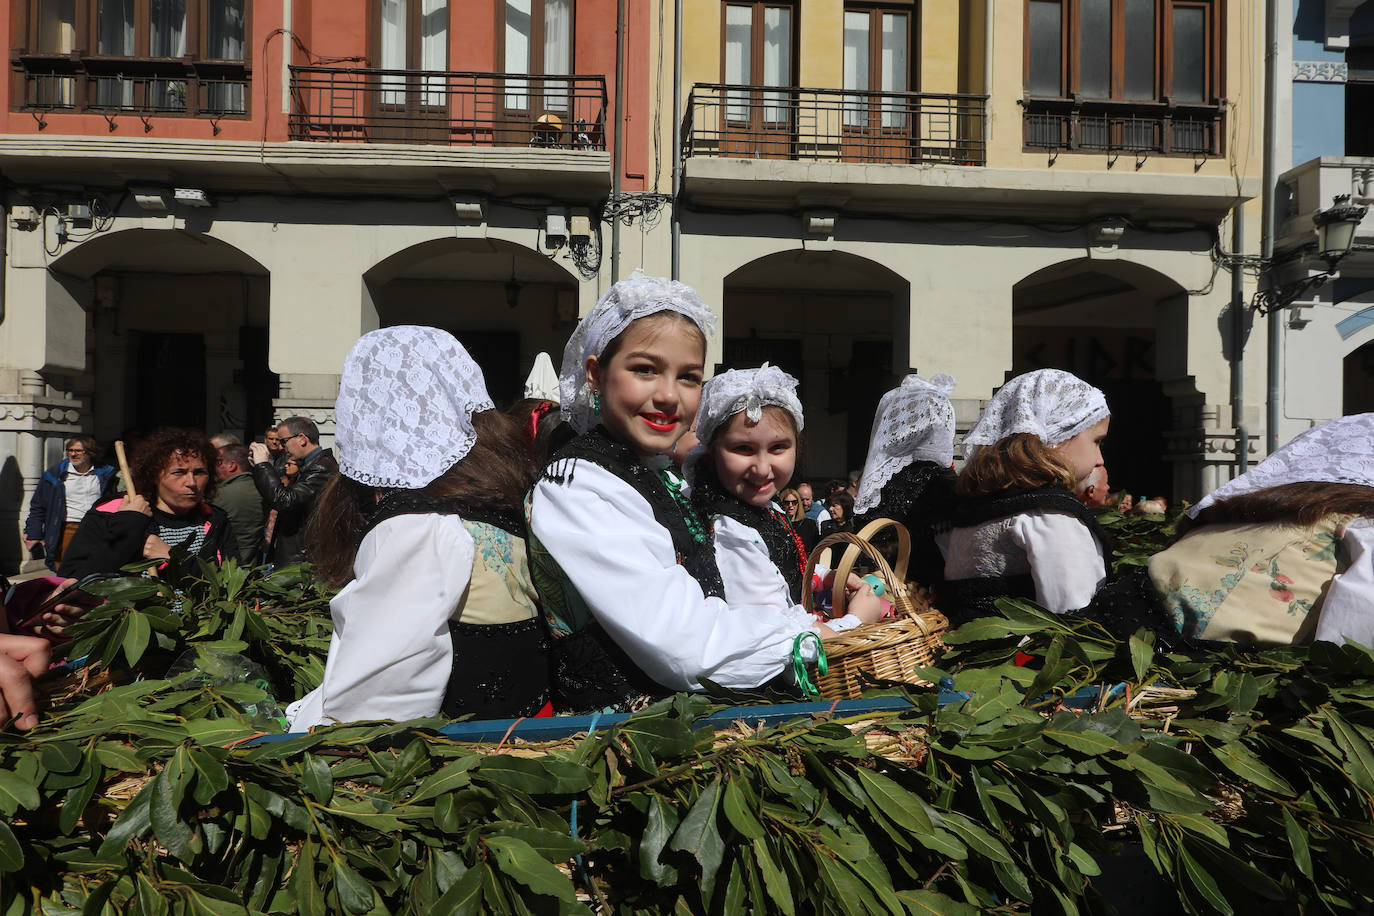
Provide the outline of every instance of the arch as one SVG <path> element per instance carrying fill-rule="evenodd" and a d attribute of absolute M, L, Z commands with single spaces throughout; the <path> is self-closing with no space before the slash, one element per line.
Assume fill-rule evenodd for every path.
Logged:
<path fill-rule="evenodd" d="M 765 360 L 781 366 L 798 378 L 807 420 L 807 477 L 840 477 L 863 465 L 877 401 L 907 371 L 910 282 L 878 262 L 844 251 L 795 248 L 760 256 L 732 270 L 723 280 L 722 365 L 727 368 L 755 367 Z"/>
<path fill-rule="evenodd" d="M 499 239 L 449 237 L 416 243 L 390 255 L 364 273 L 363 282 L 377 313 L 378 325 L 421 324 L 447 329 L 462 341 L 483 370 L 491 396 L 499 405 L 513 402 L 522 396 L 524 379 L 539 351 L 550 352 L 556 363 L 578 316 L 578 281 L 575 275 L 556 261 L 518 243 Z"/>
<path fill-rule="evenodd" d="M 1114 412 L 1113 425 L 1103 449 L 1111 483 L 1140 495 L 1174 497 L 1174 472 L 1165 458 L 1166 434 L 1174 425 L 1174 408 L 1163 382 L 1187 376 L 1187 293 L 1175 280 L 1149 267 L 1126 259 L 1077 258 L 1056 263 L 1029 274 L 1013 286 L 1013 374 L 1048 367 L 1068 370 L 1103 389 Z"/>
<path fill-rule="evenodd" d="M 86 370 L 73 376 L 72 392 L 90 401 L 95 436 L 110 440 L 131 429 L 147 430 L 160 425 L 185 425 L 247 437 L 257 435 L 272 418 L 272 401 L 277 395 L 277 377 L 268 369 L 269 271 L 260 261 L 223 239 L 188 230 L 132 228 L 93 236 L 73 246 L 49 266 L 48 305 L 71 300 L 89 312 Z"/>

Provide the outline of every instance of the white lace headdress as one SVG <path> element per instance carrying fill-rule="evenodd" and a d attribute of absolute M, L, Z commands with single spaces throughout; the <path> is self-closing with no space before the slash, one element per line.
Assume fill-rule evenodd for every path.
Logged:
<path fill-rule="evenodd" d="M 1191 517 L 1218 501 L 1280 485 L 1302 482 L 1318 482 L 1374 486 L 1374 413 L 1364 413 L 1337 418 L 1304 431 L 1246 472 L 1218 488 L 1188 509 L 1187 514 Z"/>
<path fill-rule="evenodd" d="M 336 440 L 340 470 L 348 478 L 376 487 L 418 489 L 435 480 L 469 452 L 476 438 L 471 414 L 494 408 L 480 369 L 460 343 L 446 331 L 424 326 L 397 326 L 370 332 L 358 340 L 345 359 L 336 407 Z"/>
<path fill-rule="evenodd" d="M 644 276 L 637 271 L 632 276 L 613 285 L 580 321 L 565 347 L 559 381 L 561 416 L 581 434 L 595 425 L 591 387 L 586 379 L 585 364 L 588 357 L 601 355 L 607 345 L 635 320 L 663 311 L 676 311 L 692 320 L 709 341 L 714 329 L 715 316 L 694 290 L 682 283 L 664 278 Z"/>
<path fill-rule="evenodd" d="M 712 438 L 721 426 L 737 413 L 744 412 L 750 421 L 757 423 L 765 406 L 777 406 L 791 414 L 799 431 L 804 428 L 803 408 L 796 393 L 798 381 L 780 368 L 765 363 L 757 369 L 729 370 L 715 376 L 704 385 L 695 429 L 699 442 L 689 453 L 684 463 L 684 472 L 690 481 L 693 477 L 695 465 L 705 453 Z"/>
<path fill-rule="evenodd" d="M 963 441 L 965 458 L 972 457 L 978 447 L 991 444 L 1018 433 L 1034 434 L 1050 447 L 1062 444 L 1110 415 L 1105 395 L 1098 389 L 1065 370 L 1042 369 L 1022 374 L 1007 382 L 989 401 L 976 424 Z"/>
<path fill-rule="evenodd" d="M 947 374 L 937 374 L 929 380 L 915 373 L 906 376 L 898 387 L 885 394 L 879 402 L 871 433 L 869 449 L 854 506 L 855 513 L 867 512 L 879 504 L 883 487 L 899 472 L 916 460 L 927 460 L 948 468 L 952 464 L 955 415 L 948 396 L 955 388 L 955 379 Z"/>

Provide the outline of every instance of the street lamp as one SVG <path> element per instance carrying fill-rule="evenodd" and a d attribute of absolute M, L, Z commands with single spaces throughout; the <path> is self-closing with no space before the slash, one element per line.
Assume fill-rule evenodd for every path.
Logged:
<path fill-rule="evenodd" d="M 1287 308 L 1303 295 L 1326 284 L 1335 275 L 1339 262 L 1350 252 L 1356 230 L 1366 213 L 1368 207 L 1350 204 L 1350 195 L 1338 195 L 1333 198 L 1333 206 L 1316 214 L 1312 217 L 1318 233 L 1318 255 L 1327 263 L 1327 270 L 1304 278 L 1286 283 L 1273 283 L 1274 262 L 1263 263 L 1263 268 L 1270 277 L 1270 285 L 1255 292 L 1251 307 L 1263 316 L 1272 310 Z"/>

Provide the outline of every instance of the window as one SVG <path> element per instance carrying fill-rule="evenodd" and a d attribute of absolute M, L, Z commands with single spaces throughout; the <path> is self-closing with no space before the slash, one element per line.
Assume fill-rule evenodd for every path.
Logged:
<path fill-rule="evenodd" d="M 247 110 L 248 44 L 248 0 L 28 0 L 17 8 L 16 29 L 24 80 L 15 89 L 19 106 L 78 110 L 133 110 L 163 114 L 245 115 Z"/>
<path fill-rule="evenodd" d="M 914 10 L 891 7 L 847 7 L 844 13 L 843 44 L 843 76 L 845 89 L 870 92 L 901 93 L 909 91 L 909 81 Z M 846 96 L 844 122 L 845 128 L 866 128 L 876 126 L 899 129 L 905 127 L 905 104 L 899 100 L 870 100 L 867 96 Z"/>
<path fill-rule="evenodd" d="M 573 0 L 499 0 L 501 11 L 499 49 L 502 71 L 509 74 L 528 74 L 534 76 L 571 75 L 573 62 Z M 541 108 L 546 113 L 568 113 L 570 106 L 570 83 L 566 80 L 534 80 L 506 78 L 505 83 L 504 108 L 510 113 L 525 112 L 538 116 Z"/>
<path fill-rule="evenodd" d="M 1220 43 L 1219 0 L 1027 0 L 1026 83 L 1029 96 L 1052 98 L 1079 97 L 1088 100 L 1164 101 L 1209 105 L 1220 94 Z"/>
<path fill-rule="evenodd" d="M 794 41 L 794 10 L 790 5 L 762 2 L 726 3 L 723 12 L 723 83 L 759 87 L 789 87 L 795 84 L 793 45 Z M 733 92 L 729 93 L 726 106 L 727 116 L 731 121 L 781 125 L 790 124 L 786 92 Z"/>
<path fill-rule="evenodd" d="M 447 70 L 448 44 L 448 0 L 375 0 L 378 19 L 375 59 L 381 69 L 441 72 Z M 380 103 L 385 106 L 413 108 L 419 106 L 437 108 L 445 106 L 445 77 L 410 77 L 399 75 L 383 75 Z"/>
<path fill-rule="evenodd" d="M 1221 38 L 1224 0 L 1026 0 L 1025 81 L 1025 113 L 1027 146 L 1217 155 L 1220 151 L 1222 79 Z"/>

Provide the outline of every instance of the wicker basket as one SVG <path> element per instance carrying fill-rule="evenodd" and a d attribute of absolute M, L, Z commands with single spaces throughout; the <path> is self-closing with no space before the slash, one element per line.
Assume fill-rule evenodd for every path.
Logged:
<path fill-rule="evenodd" d="M 906 527 L 891 519 L 876 519 L 857 534 L 842 532 L 823 537 L 811 554 L 803 577 L 803 605 L 810 612 L 814 600 L 810 585 L 817 560 L 826 548 L 843 545 L 845 549 L 835 569 L 835 583 L 844 583 L 862 555 L 869 560 L 886 587 L 883 597 L 894 605 L 895 617 L 858 627 L 826 640 L 824 647 L 828 662 L 828 672 L 816 680 L 821 695 L 828 699 L 851 699 L 859 697 L 868 684 L 866 678 L 926 684 L 913 673 L 916 667 L 930 664 L 942 643 L 939 635 L 948 628 L 948 620 L 930 605 L 925 591 L 905 579 L 912 545 Z M 895 570 L 870 542 L 874 535 L 891 527 L 899 540 Z M 833 614 L 838 617 L 844 614 L 845 596 L 843 587 L 834 588 Z"/>

